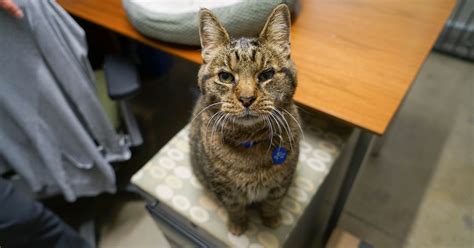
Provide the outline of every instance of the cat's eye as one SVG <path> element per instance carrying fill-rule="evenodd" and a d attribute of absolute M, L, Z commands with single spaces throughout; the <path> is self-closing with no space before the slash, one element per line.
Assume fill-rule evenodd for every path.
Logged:
<path fill-rule="evenodd" d="M 260 82 L 264 82 L 272 78 L 273 78 L 273 77 L 275 73 L 274 69 L 270 68 L 270 69 L 265 70 L 258 75 L 258 79 Z"/>
<path fill-rule="evenodd" d="M 219 72 L 218 75 L 220 81 L 226 83 L 233 83 L 234 81 L 234 77 L 231 73 L 225 72 Z"/>

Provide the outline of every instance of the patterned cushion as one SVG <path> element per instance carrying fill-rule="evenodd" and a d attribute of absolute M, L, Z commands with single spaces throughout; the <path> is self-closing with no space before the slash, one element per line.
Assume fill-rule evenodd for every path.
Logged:
<path fill-rule="evenodd" d="M 304 138 L 301 142 L 299 163 L 293 184 L 283 202 L 281 210 L 282 217 L 282 225 L 276 229 L 270 229 L 262 225 L 259 217 L 255 211 L 251 211 L 249 230 L 239 237 L 234 236 L 228 232 L 226 225 L 226 212 L 202 187 L 192 173 L 189 156 L 189 125 L 183 129 L 148 162 L 145 166 L 132 177 L 132 183 L 158 200 L 223 242 L 234 247 L 278 247 L 283 244 L 300 218 L 336 160 L 351 130 L 345 126 L 322 118 L 304 115 Z"/>

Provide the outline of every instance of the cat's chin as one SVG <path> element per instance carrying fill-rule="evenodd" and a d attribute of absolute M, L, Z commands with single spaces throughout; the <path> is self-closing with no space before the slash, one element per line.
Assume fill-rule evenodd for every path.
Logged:
<path fill-rule="evenodd" d="M 236 118 L 235 121 L 236 124 L 239 124 L 243 126 L 252 126 L 257 124 L 261 122 L 262 120 L 262 119 L 256 116 L 243 116 L 245 117 Z"/>

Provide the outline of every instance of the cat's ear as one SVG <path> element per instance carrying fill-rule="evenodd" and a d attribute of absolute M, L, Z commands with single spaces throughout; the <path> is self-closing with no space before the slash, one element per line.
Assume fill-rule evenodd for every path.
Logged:
<path fill-rule="evenodd" d="M 224 28 L 219 22 L 217 18 L 210 10 L 206 9 L 201 9 L 199 13 L 199 29 L 200 39 L 202 50 L 202 57 L 205 63 L 212 57 L 214 52 L 219 48 L 226 45 L 230 42 L 230 38 L 228 34 Z"/>
<path fill-rule="evenodd" d="M 286 52 L 289 56 L 290 50 L 290 31 L 291 23 L 290 12 L 286 4 L 280 4 L 274 8 L 272 12 L 268 18 L 266 23 L 264 27 L 259 36 L 263 41 L 282 49 L 281 52 Z"/>

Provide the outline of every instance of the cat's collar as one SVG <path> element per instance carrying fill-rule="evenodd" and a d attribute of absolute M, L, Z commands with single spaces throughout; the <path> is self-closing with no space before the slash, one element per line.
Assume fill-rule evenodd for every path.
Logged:
<path fill-rule="evenodd" d="M 283 164 L 287 157 L 288 153 L 287 149 L 281 146 L 276 146 L 273 150 L 271 154 L 272 161 L 274 165 L 279 165 Z M 240 145 L 245 148 L 251 148 L 251 147 L 260 142 L 254 141 L 244 141 L 246 142 L 242 142 Z"/>
<path fill-rule="evenodd" d="M 281 135 L 275 135 L 277 136 L 273 136 L 271 139 L 269 138 L 261 140 L 247 140 L 239 143 L 237 144 L 245 148 L 250 148 L 260 143 L 262 143 L 267 142 L 267 141 L 272 143 L 272 145 L 275 144 L 275 143 L 278 139 L 281 146 L 281 142 L 283 139 Z"/>
<path fill-rule="evenodd" d="M 244 141 L 246 142 L 242 142 L 240 145 L 245 148 L 250 148 L 254 146 L 256 144 L 260 142 L 252 141 Z"/>

